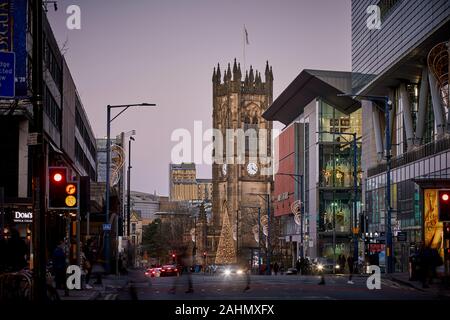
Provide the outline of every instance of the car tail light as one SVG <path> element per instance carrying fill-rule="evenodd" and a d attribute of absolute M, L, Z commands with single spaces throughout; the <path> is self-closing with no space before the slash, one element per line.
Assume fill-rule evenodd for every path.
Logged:
<path fill-rule="evenodd" d="M 175 269 L 173 270 L 176 272 L 179 270 Z"/>
<path fill-rule="evenodd" d="M 148 272 L 145 272 L 145 275 L 148 275 Z"/>

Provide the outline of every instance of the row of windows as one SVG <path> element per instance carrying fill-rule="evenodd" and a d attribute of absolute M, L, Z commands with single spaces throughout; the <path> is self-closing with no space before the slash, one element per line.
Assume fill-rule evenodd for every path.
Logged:
<path fill-rule="evenodd" d="M 61 110 L 47 87 L 46 87 L 44 91 L 44 104 L 45 112 L 50 120 L 53 124 L 58 130 L 61 130 Z"/>
<path fill-rule="evenodd" d="M 391 170 L 391 179 L 392 183 L 395 183 L 420 177 L 431 176 L 434 178 L 448 178 L 448 174 L 450 173 L 450 152 L 445 152 L 410 164 L 402 167 Z M 371 190 L 384 187 L 386 180 L 386 175 L 385 173 L 370 178 L 366 180 L 366 186 L 367 190 Z"/>
<path fill-rule="evenodd" d="M 78 142 L 75 137 L 75 157 L 77 160 L 83 167 L 88 174 L 91 179 L 91 180 L 96 181 L 95 169 L 92 167 L 82 148 Z"/>
<path fill-rule="evenodd" d="M 62 77 L 62 72 L 57 60 L 56 56 L 48 41 L 47 40 L 45 33 L 44 35 L 44 61 L 51 75 L 59 90 L 61 91 Z"/>
<path fill-rule="evenodd" d="M 85 143 L 88 148 L 90 153 L 94 160 L 95 158 L 96 160 L 96 149 L 91 139 L 90 138 L 88 131 L 82 119 L 80 112 L 81 105 L 77 97 L 76 100 L 76 117 L 75 115 L 76 121 L 76 126 L 78 129 Z"/>

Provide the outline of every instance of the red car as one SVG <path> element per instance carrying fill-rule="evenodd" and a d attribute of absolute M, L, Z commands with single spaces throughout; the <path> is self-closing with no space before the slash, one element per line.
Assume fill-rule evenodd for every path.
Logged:
<path fill-rule="evenodd" d="M 160 274 L 161 277 L 168 276 L 178 276 L 180 275 L 180 271 L 178 267 L 175 265 L 165 265 L 161 267 Z"/>
<path fill-rule="evenodd" d="M 150 268 L 146 270 L 145 275 L 145 276 L 150 277 L 159 277 L 160 275 L 160 269 L 162 268 L 156 267 L 152 268 Z"/>

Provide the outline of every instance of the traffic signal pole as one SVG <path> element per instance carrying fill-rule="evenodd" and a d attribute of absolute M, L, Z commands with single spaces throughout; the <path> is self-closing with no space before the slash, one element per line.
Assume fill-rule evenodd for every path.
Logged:
<path fill-rule="evenodd" d="M 33 119 L 32 132 L 37 135 L 37 142 L 30 146 L 32 165 L 32 187 L 33 209 L 33 231 L 32 235 L 33 259 L 33 280 L 32 295 L 34 301 L 45 301 L 47 296 L 46 291 L 46 235 L 45 227 L 46 205 L 47 146 L 43 131 L 43 26 L 42 28 L 43 16 L 42 0 L 36 0 L 32 2 L 33 8 L 32 12 L 33 16 L 33 22 L 32 26 L 33 32 L 32 61 Z"/>

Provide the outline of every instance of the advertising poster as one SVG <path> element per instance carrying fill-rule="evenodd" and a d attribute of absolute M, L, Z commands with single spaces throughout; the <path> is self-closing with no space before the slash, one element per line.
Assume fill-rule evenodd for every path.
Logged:
<path fill-rule="evenodd" d="M 438 189 L 424 189 L 424 239 L 425 245 L 438 250 L 442 258 L 444 254 L 442 242 L 443 242 L 443 223 L 439 222 L 438 215 Z"/>

